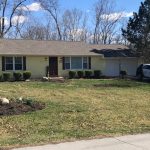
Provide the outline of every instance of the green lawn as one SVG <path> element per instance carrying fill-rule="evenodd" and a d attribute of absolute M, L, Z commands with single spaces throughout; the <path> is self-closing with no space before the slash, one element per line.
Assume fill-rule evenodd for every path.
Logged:
<path fill-rule="evenodd" d="M 133 134 L 146 132 L 150 132 L 150 83 L 145 83 L 133 81 L 117 80 L 69 80 L 64 83 L 53 83 L 31 82 L 24 82 L 0 83 L 0 97 L 17 98 L 21 96 L 25 98 L 31 98 L 35 100 L 45 102 L 47 107 L 43 110 L 29 113 L 17 116 L 0 117 L 0 147 L 7 147 L 27 145 L 33 145 L 54 142 L 66 141 L 71 140 L 102 137 L 115 136 L 129 134 Z"/>

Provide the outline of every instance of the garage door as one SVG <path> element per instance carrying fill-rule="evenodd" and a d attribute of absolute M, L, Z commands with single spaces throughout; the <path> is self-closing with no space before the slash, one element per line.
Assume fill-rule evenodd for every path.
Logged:
<path fill-rule="evenodd" d="M 111 77 L 115 76 L 119 76 L 119 71 L 120 73 L 119 69 L 120 70 L 119 60 L 106 60 L 105 71 L 105 75 L 108 76 L 113 76 Z"/>
<path fill-rule="evenodd" d="M 135 60 L 121 60 L 121 69 L 126 71 L 128 75 L 135 76 L 136 74 L 136 70 L 138 66 L 138 61 L 134 59 Z"/>

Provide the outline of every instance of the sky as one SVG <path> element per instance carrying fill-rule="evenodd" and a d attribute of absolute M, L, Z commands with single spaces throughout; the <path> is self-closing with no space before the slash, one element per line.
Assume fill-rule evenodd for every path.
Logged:
<path fill-rule="evenodd" d="M 123 11 L 123 17 L 125 17 L 127 18 L 132 16 L 133 12 L 137 12 L 139 8 L 141 2 L 145 0 L 114 0 L 115 2 L 115 6 L 116 6 L 115 10 L 117 11 L 117 14 L 113 13 L 111 16 L 111 18 L 116 17 L 116 16 L 118 13 L 118 12 L 122 13 Z M 97 0 L 59 0 L 59 4 L 61 11 L 68 9 L 76 8 L 83 11 L 84 12 L 88 14 L 92 13 L 93 6 L 96 1 L 97 3 Z M 39 10 L 40 10 L 40 6 L 36 3 L 34 2 L 27 5 L 29 6 L 31 11 L 34 12 L 35 16 L 39 17 L 40 15 L 41 17 L 41 14 Z M 89 19 L 92 20 L 92 19 L 93 18 Z M 91 16 L 90 14 L 89 16 Z"/>
<path fill-rule="evenodd" d="M 60 3 L 61 7 L 66 8 L 76 8 L 86 11 L 91 9 L 91 6 L 93 6 L 93 3 L 97 1 L 95 0 L 60 0 Z M 119 10 L 123 10 L 129 12 L 137 11 L 140 5 L 141 1 L 144 1 L 142 0 L 116 0 L 116 8 Z"/>
<path fill-rule="evenodd" d="M 117 12 L 117 14 L 115 13 L 111 14 L 110 18 L 117 17 L 115 16 L 119 13 L 118 12 L 122 14 L 123 11 L 123 17 L 125 17 L 127 18 L 132 16 L 133 12 L 137 12 L 139 8 L 141 1 L 145 1 L 143 0 L 113 0 L 116 2 L 115 4 Z M 94 4 L 97 0 L 59 0 L 59 4 L 62 11 L 66 9 L 70 9 L 75 8 L 79 9 L 88 14 L 92 13 L 92 9 Z M 26 7 L 22 6 L 24 7 L 20 8 L 26 11 L 27 11 L 27 8 L 31 11 L 33 15 L 39 18 L 42 14 L 42 11 L 39 3 L 38 3 L 34 1 L 29 2 L 31 3 L 26 3 Z M 22 23 L 27 20 L 28 20 L 28 18 L 24 16 L 20 16 L 19 21 L 21 23 Z M 17 20 L 18 18 L 18 16 L 14 16 L 13 19 L 14 25 Z M 7 17 L 5 20 L 6 24 L 8 24 Z"/>

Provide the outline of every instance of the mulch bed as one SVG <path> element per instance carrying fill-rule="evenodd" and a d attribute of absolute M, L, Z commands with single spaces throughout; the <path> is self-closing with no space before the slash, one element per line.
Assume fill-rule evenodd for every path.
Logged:
<path fill-rule="evenodd" d="M 30 105 L 25 103 L 20 103 L 13 101 L 12 101 L 8 104 L 4 105 L 0 105 L 0 116 L 14 115 L 18 115 L 28 112 L 36 111 L 37 110 L 41 110 L 45 108 L 45 104 L 44 103 L 36 102 L 32 102 Z"/>

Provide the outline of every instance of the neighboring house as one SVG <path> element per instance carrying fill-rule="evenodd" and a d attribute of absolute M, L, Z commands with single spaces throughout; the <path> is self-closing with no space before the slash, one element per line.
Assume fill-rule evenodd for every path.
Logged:
<path fill-rule="evenodd" d="M 129 75 L 135 75 L 137 66 L 140 62 L 140 58 L 135 55 L 132 51 L 125 46 L 121 45 L 93 45 L 87 44 L 83 42 L 77 42 L 55 41 L 48 41 L 26 40 L 0 40 L 0 74 L 3 72 L 11 72 L 27 70 L 32 72 L 32 78 L 40 78 L 47 75 L 48 71 L 50 76 L 62 76 L 67 77 L 69 70 L 102 70 L 103 75 L 110 76 L 119 76 L 120 70 L 126 70 Z"/>

